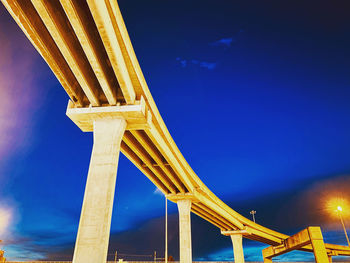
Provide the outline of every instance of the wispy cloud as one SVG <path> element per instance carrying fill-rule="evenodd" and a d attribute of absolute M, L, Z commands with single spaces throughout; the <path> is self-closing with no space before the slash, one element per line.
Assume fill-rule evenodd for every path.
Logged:
<path fill-rule="evenodd" d="M 0 44 L 1 48 L 0 67 L 0 156 L 2 160 L 9 157 L 19 147 L 24 148 L 30 140 L 26 140 L 29 139 L 31 127 L 30 121 L 34 112 L 36 98 L 35 86 L 33 82 L 34 77 L 33 64 L 34 58 L 33 53 L 23 46 L 23 40 L 18 40 L 17 43 L 13 43 L 16 39 L 9 38 L 8 29 L 0 29 Z M 21 52 L 20 60 L 17 54 Z"/>
<path fill-rule="evenodd" d="M 30 238 L 21 236 L 16 236 L 6 240 L 6 243 L 4 247 L 5 255 L 6 258 L 11 261 L 20 261 L 25 260 L 23 261 L 32 260 L 40 260 L 45 258 L 47 251 L 45 248 L 39 245 L 35 244 L 34 240 Z"/>
<path fill-rule="evenodd" d="M 179 57 L 177 57 L 176 60 L 178 62 L 181 67 L 185 68 L 191 65 L 195 65 L 205 69 L 212 70 L 216 68 L 218 64 L 217 62 L 212 62 L 203 60 L 191 59 L 187 59 Z M 245 31 L 241 29 L 237 32 L 235 36 L 227 37 L 225 37 L 209 43 L 209 46 L 224 47 L 222 48 L 226 49 L 230 48 L 233 44 L 237 42 L 239 35 Z"/>
<path fill-rule="evenodd" d="M 193 65 L 198 66 L 202 68 L 209 69 L 207 70 L 212 70 L 216 68 L 217 64 L 216 62 L 211 62 L 196 60 L 195 59 L 189 60 L 177 57 L 176 59 L 180 64 L 183 68 L 188 67 L 186 66 Z"/>
<path fill-rule="evenodd" d="M 245 30 L 241 29 L 233 36 L 229 37 L 225 37 L 217 40 L 210 43 L 208 44 L 211 46 L 220 46 L 226 48 L 228 48 L 232 46 L 232 44 L 236 43 L 238 40 L 240 34 L 244 32 L 244 31 Z"/>
<path fill-rule="evenodd" d="M 233 44 L 232 43 L 236 42 L 236 38 L 232 37 L 228 37 L 230 38 L 223 38 L 213 42 L 209 43 L 209 45 L 216 46 L 220 46 L 229 47 Z"/>
<path fill-rule="evenodd" d="M 43 223 L 38 226 L 32 226 L 34 225 L 26 226 L 22 221 L 20 227 L 13 227 L 13 222 L 6 228 L 11 230 L 10 235 L 4 236 L 0 235 L 3 239 L 3 248 L 6 258 L 12 261 L 16 261 L 41 260 L 47 258 L 48 254 L 53 253 L 60 249 L 68 242 L 73 242 L 75 236 L 76 224 L 72 229 L 72 225 L 67 218 L 57 214 L 53 225 L 46 225 Z M 15 213 L 10 218 L 16 218 L 19 214 Z M 71 256 L 70 258 L 65 258 L 65 260 L 71 260 Z M 49 215 L 53 211 L 48 211 Z M 53 217 L 53 214 L 48 217 Z M 61 256 L 59 259 L 63 259 Z"/>
<path fill-rule="evenodd" d="M 204 61 L 199 63 L 200 67 L 210 69 L 208 70 L 212 70 L 216 68 L 217 64 L 218 63 L 204 62 Z"/>
<path fill-rule="evenodd" d="M 12 31 L 17 31 L 12 27 L 18 27 L 13 23 L 4 22 L 0 26 L 0 44 L 1 48 L 0 63 L 0 184 L 2 187 L 0 189 L 0 239 L 2 239 L 6 257 L 10 259 L 17 255 L 24 255 L 26 251 L 30 254 L 32 249 L 28 250 L 23 247 L 19 247 L 19 243 L 27 245 L 28 241 L 24 241 L 22 234 L 18 232 L 18 225 L 21 215 L 19 205 L 12 201 L 13 197 L 10 192 L 5 194 L 5 190 L 10 183 L 9 174 L 3 171 L 6 166 L 17 153 L 28 150 L 32 144 L 31 134 L 34 128 L 33 121 L 36 115 L 36 111 L 41 104 L 38 98 L 38 91 L 36 81 L 38 77 L 37 72 L 38 68 L 33 66 L 36 61 L 38 56 L 34 48 L 30 45 L 28 41 L 24 41 L 24 34 L 12 34 Z M 45 88 L 41 87 L 45 98 L 46 93 Z"/>
<path fill-rule="evenodd" d="M 182 67 L 186 67 L 187 65 L 187 60 L 183 59 L 182 59 L 179 57 L 176 58 L 176 59 L 180 64 Z"/>
<path fill-rule="evenodd" d="M 163 195 L 161 196 L 165 195 L 161 192 L 162 191 L 158 189 L 160 188 L 156 188 L 153 193 L 157 195 Z"/>

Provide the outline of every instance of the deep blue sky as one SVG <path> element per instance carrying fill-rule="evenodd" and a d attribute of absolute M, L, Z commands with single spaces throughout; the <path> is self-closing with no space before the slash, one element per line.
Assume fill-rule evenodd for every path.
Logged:
<path fill-rule="evenodd" d="M 350 30 L 349 1 L 166 1 L 120 0 L 120 7 L 143 72 L 160 111 L 176 143 L 194 170 L 208 187 L 233 208 L 249 218 L 249 210 L 254 209 L 259 223 L 291 235 L 310 225 L 321 225 L 327 242 L 346 244 L 339 220 L 327 214 L 325 201 L 335 195 L 350 201 Z M 92 144 L 92 134 L 82 133 L 65 115 L 68 97 L 48 67 L 17 26 L 2 5 L 0 7 L 0 238 L 5 240 L 5 248 L 8 259 L 70 259 L 75 241 Z M 162 257 L 164 248 L 164 198 L 156 190 L 155 186 L 122 155 L 118 171 L 110 248 L 110 253 L 152 254 L 154 250 Z M 232 247 L 229 239 L 220 235 L 219 230 L 193 214 L 193 255 L 196 260 L 232 260 Z M 169 254 L 178 259 L 178 233 L 176 205 L 170 203 Z M 266 245 L 245 240 L 246 261 L 261 260 L 261 249 Z M 279 260 L 311 260 L 313 255 L 302 253 L 291 253 Z M 8 222 L 6 229 L 1 229 L 2 220 Z M 350 219 L 346 218 L 346 224 L 350 227 Z"/>

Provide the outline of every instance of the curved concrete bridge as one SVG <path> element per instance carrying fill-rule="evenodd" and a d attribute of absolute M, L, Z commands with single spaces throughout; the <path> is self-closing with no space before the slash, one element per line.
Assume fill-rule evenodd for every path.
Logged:
<path fill-rule="evenodd" d="M 318 227 L 310 227 L 291 237 L 259 225 L 244 217 L 229 207 L 212 193 L 202 182 L 183 157 L 172 138 L 157 108 L 143 75 L 135 54 L 116 0 L 1 0 L 14 19 L 53 71 L 70 98 L 66 114 L 83 132 L 94 132 L 94 142 L 73 261 L 77 263 L 101 263 L 106 261 L 119 152 L 121 152 L 130 160 L 172 201 L 177 203 L 179 211 L 180 237 L 180 263 L 192 263 L 190 211 L 194 213 L 218 227 L 223 235 L 231 236 L 234 250 L 235 262 L 244 262 L 242 243 L 242 237 L 272 245 L 263 251 L 264 260 L 269 263 L 273 257 L 295 249 L 313 252 L 317 262 L 329 262 L 334 255 L 350 255 L 350 248 L 338 245 L 324 244 L 321 231 Z"/>

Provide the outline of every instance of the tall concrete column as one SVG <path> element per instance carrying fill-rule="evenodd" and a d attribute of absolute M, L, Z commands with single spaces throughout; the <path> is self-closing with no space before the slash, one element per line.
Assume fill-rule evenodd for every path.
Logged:
<path fill-rule="evenodd" d="M 329 260 L 325 246 L 322 233 L 320 227 L 308 227 L 308 232 L 311 243 L 313 250 L 315 258 L 315 261 L 318 263 L 327 263 L 330 261 Z"/>
<path fill-rule="evenodd" d="M 191 205 L 191 200 L 188 199 L 178 200 L 177 203 L 179 214 L 179 232 L 180 254 L 180 263 L 192 263 L 192 258 L 191 237 L 191 219 L 190 215 Z"/>
<path fill-rule="evenodd" d="M 242 234 L 233 234 L 229 236 L 231 236 L 232 244 L 233 244 L 234 260 L 235 263 L 243 263 L 245 262 L 244 257 L 244 255 L 242 243 Z"/>
<path fill-rule="evenodd" d="M 126 127 L 126 121 L 123 119 L 108 119 L 106 120 L 95 120 L 93 133 L 94 141 L 87 180 L 85 191 L 78 232 L 75 247 L 73 259 L 73 263 L 105 263 L 107 259 L 111 220 L 115 188 L 116 178 L 121 141 Z"/>

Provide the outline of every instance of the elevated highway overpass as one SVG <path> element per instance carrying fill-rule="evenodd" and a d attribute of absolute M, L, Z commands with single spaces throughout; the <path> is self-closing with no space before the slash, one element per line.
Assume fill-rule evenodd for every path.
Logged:
<path fill-rule="evenodd" d="M 271 246 L 264 253 L 264 259 L 267 263 L 276 255 L 295 249 L 314 252 L 317 262 L 329 262 L 334 255 L 350 255 L 350 247 L 328 244 L 324 244 L 322 234 L 316 238 L 321 242 L 314 242 L 312 233 L 319 233 L 317 228 L 306 233 L 308 242 L 301 243 L 296 241 L 298 237 L 291 237 L 257 224 L 241 215 L 228 206 L 206 187 L 186 161 L 171 136 L 157 108 L 142 72 L 134 51 L 116 0 L 1 0 L 13 18 L 52 70 L 70 98 L 66 114 L 83 132 L 94 132 L 94 142 L 73 261 L 77 263 L 106 262 L 119 150 L 161 191 L 172 201 L 178 203 L 180 220 L 180 262 L 192 262 L 191 242 L 190 211 L 218 227 L 223 235 L 231 236 L 234 248 L 236 262 L 244 262 L 242 237 L 265 243 Z M 297 242 L 296 246 L 288 247 L 288 241 Z"/>

